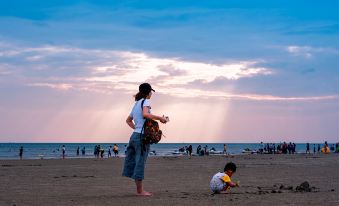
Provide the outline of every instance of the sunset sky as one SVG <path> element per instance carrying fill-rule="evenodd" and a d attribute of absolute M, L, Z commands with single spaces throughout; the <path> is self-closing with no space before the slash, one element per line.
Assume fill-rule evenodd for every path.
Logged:
<path fill-rule="evenodd" d="M 156 91 L 151 100 L 152 113 L 169 115 L 170 123 L 160 126 L 166 136 L 161 142 L 278 142 L 283 141 L 308 142 L 339 141 L 339 1 L 269 1 L 263 0 L 231 1 L 174 1 L 130 1 L 126 0 L 116 1 L 47 1 L 42 0 L 0 2 L 0 142 L 127 142 L 132 131 L 124 122 L 134 104 L 133 94 L 137 92 L 139 83 L 149 82 Z"/>

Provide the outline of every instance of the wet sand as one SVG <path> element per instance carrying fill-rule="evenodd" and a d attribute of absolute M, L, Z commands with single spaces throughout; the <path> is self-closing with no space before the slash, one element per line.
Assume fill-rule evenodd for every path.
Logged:
<path fill-rule="evenodd" d="M 339 205 L 339 154 L 321 155 L 309 155 L 299 154 L 297 155 L 269 155 L 217 156 L 193 157 L 189 159 L 185 157 L 150 157 L 147 161 L 144 185 L 147 190 L 153 192 L 155 196 L 146 198 L 135 196 L 135 185 L 132 180 L 121 176 L 124 158 L 96 159 L 19 160 L 0 160 L 0 205 L 120 205 Z M 238 170 L 231 180 L 239 180 L 241 187 L 233 189 L 226 194 L 212 195 L 209 186 L 210 179 L 216 172 L 221 171 L 227 161 L 232 161 L 237 164 Z M 300 192 L 294 189 L 304 181 L 309 181 L 311 192 Z"/>

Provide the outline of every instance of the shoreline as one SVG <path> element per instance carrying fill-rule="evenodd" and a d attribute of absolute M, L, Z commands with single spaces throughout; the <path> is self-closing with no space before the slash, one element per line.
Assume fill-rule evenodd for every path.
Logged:
<path fill-rule="evenodd" d="M 218 156 L 222 156 L 226 157 L 237 156 L 256 155 L 274 155 L 272 156 L 281 155 L 314 155 L 312 156 L 321 155 L 325 155 L 323 156 L 330 155 L 338 155 L 339 157 L 339 153 L 333 153 L 333 152 L 328 154 L 318 153 L 313 153 L 309 154 L 300 152 L 301 153 L 287 154 L 271 154 L 267 153 L 263 154 L 257 153 L 250 153 L 230 154 L 212 154 L 201 156 L 200 156 L 196 154 L 192 154 L 192 157 L 197 157 L 212 156 L 210 157 Z M 63 160 L 62 156 L 58 157 L 37 158 L 24 158 L 21 160 L 20 159 L 19 156 L 15 158 L 6 158 L 0 159 L 0 161 L 4 161 L 9 160 L 7 161 L 14 160 L 19 160 L 19 161 L 25 160 Z M 66 155 L 65 159 L 110 159 L 121 158 L 125 158 L 125 155 L 119 155 L 121 156 L 113 157 L 109 157 L 97 158 L 93 156 L 81 157 L 83 156 L 77 157 L 73 157 L 75 156 L 67 157 Z M 187 155 L 149 155 L 148 158 L 152 158 L 171 157 L 176 157 L 189 158 L 189 156 Z"/>
<path fill-rule="evenodd" d="M 23 157 L 27 159 L 57 159 L 62 157 L 61 149 L 62 149 L 60 144 L 40 144 L 31 143 L 27 144 L 0 144 L 0 159 L 19 159 L 19 148 L 23 145 Z M 183 143 L 160 143 L 158 144 L 151 145 L 150 155 L 163 156 L 175 156 L 184 154 L 184 149 L 187 144 Z M 65 144 L 66 150 L 66 158 L 72 158 L 76 159 L 81 158 L 94 158 L 94 144 Z M 240 155 L 248 153 L 255 153 L 259 151 L 262 146 L 259 144 L 256 143 L 252 144 L 227 144 L 227 153 L 233 155 Z M 192 143 L 193 149 L 193 154 L 197 154 L 197 147 L 200 145 L 203 151 L 206 145 L 211 155 L 219 155 L 223 153 L 223 144 L 208 144 Z M 292 149 L 297 153 L 306 153 L 306 144 L 296 144 L 296 149 Z M 107 158 L 108 150 L 111 145 L 110 144 L 100 145 L 104 152 L 104 157 Z M 119 146 L 119 155 L 124 157 L 125 144 Z M 313 153 L 314 148 L 318 153 L 318 146 L 313 143 L 310 146 L 310 152 Z M 334 149 L 334 143 L 330 143 L 332 153 L 335 149 L 332 150 L 332 145 Z M 323 148 L 323 144 L 319 144 L 319 148 Z M 77 149 L 79 146 L 79 152 L 77 156 Z M 268 151 L 274 151 L 274 148 Z M 337 148 L 338 152 L 339 148 Z"/>

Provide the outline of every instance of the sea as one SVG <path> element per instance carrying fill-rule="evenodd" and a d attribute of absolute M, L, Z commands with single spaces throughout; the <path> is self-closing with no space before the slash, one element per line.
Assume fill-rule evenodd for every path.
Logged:
<path fill-rule="evenodd" d="M 66 149 L 66 158 L 95 158 L 94 151 L 95 146 L 98 145 L 105 150 L 104 157 L 108 157 L 108 147 L 115 145 L 112 143 L 0 143 L 0 159 L 19 159 L 19 150 L 22 145 L 23 149 L 23 159 L 58 159 L 62 157 L 62 146 L 64 145 Z M 207 146 L 208 150 L 214 148 L 216 152 L 213 153 L 216 155 L 222 153 L 224 147 L 224 143 L 160 143 L 151 145 L 150 150 L 150 156 L 180 156 L 186 154 L 178 151 L 181 148 L 191 145 L 193 146 L 193 154 L 196 154 L 196 150 L 199 145 L 203 148 Z M 260 149 L 260 143 L 226 143 L 227 147 L 227 154 L 238 155 L 243 154 L 243 150 L 247 148 L 254 151 Z M 127 147 L 127 143 L 118 143 L 119 151 L 118 157 L 125 157 L 125 144 Z M 296 153 L 305 153 L 306 149 L 306 144 L 302 143 L 296 143 Z M 313 145 L 324 145 L 319 143 L 310 143 L 310 149 L 313 153 Z M 80 151 L 80 155 L 77 155 L 77 150 L 78 146 Z M 84 148 L 85 154 L 83 155 L 81 150 Z M 332 144 L 328 145 L 332 147 Z"/>

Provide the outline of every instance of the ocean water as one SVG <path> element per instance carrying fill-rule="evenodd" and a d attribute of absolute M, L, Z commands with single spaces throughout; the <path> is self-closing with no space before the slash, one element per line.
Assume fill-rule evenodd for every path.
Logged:
<path fill-rule="evenodd" d="M 107 157 L 109 145 L 113 147 L 112 143 L 42 143 L 0 143 L 0 159 L 19 159 L 19 150 L 22 145 L 24 150 L 23 155 L 23 159 L 38 159 L 42 158 L 47 159 L 57 159 L 62 157 L 62 145 L 65 145 L 66 151 L 66 158 L 94 158 L 94 147 L 99 144 L 105 150 L 104 157 Z M 183 155 L 177 153 L 178 149 L 189 145 L 193 145 L 193 154 L 196 154 L 196 149 L 200 144 L 203 148 L 206 144 L 209 149 L 214 148 L 221 153 L 223 150 L 223 143 L 160 143 L 151 145 L 151 151 L 155 151 L 156 156 L 170 156 Z M 227 143 L 227 153 L 236 155 L 242 153 L 243 149 L 248 148 L 252 150 L 258 150 L 261 144 L 257 143 Z M 300 144 L 296 144 L 296 149 L 297 153 L 304 153 L 306 149 L 306 144 Z M 126 143 L 118 143 L 119 151 L 119 156 L 123 157 Z M 317 143 L 310 143 L 310 148 L 312 154 L 313 151 L 313 144 L 319 144 Z M 81 155 L 81 149 L 85 146 L 85 155 Z M 77 157 L 76 152 L 78 147 L 80 147 L 80 155 Z M 324 145 L 320 143 L 321 147 Z M 150 155 L 153 156 L 154 152 Z M 330 143 L 329 146 L 333 146 Z"/>

